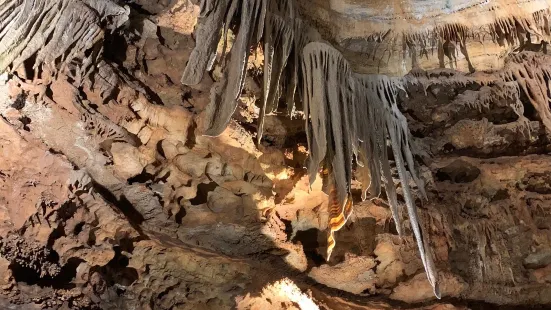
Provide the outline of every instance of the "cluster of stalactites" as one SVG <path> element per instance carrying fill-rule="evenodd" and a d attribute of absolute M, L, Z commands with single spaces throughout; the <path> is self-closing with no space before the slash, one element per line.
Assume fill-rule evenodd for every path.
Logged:
<path fill-rule="evenodd" d="M 507 62 L 504 69 L 500 72 L 499 77 L 504 81 L 517 83 L 519 91 L 523 92 L 537 112 L 547 132 L 551 135 L 551 111 L 550 107 L 551 97 L 551 88 L 549 82 L 551 78 L 551 57 L 549 56 L 531 52 L 525 52 L 512 56 Z"/>
<path fill-rule="evenodd" d="M 409 217 L 428 277 L 438 297 L 436 272 L 422 236 L 414 202 L 408 180 L 411 175 L 420 193 L 424 194 L 424 187 L 415 170 L 409 143 L 409 132 L 405 118 L 397 108 L 396 98 L 399 81 L 382 76 L 356 75 L 339 52 L 321 41 L 321 36 L 297 17 L 292 0 L 204 0 L 202 4 L 196 32 L 197 41 L 182 78 L 182 83 L 191 85 L 200 83 L 206 70 L 210 70 L 216 58 L 218 42 L 222 38 L 225 47 L 228 28 L 236 14 L 240 16 L 238 30 L 227 60 L 224 54 L 219 58 L 223 67 L 223 76 L 211 88 L 211 101 L 205 112 L 205 134 L 212 136 L 220 135 L 228 124 L 237 106 L 237 101 L 242 91 L 250 47 L 256 45 L 263 37 L 264 47 L 264 92 L 260 109 L 258 137 L 260 143 L 265 115 L 276 110 L 281 98 L 285 101 L 289 115 L 295 110 L 295 101 L 301 100 L 306 118 L 306 129 L 310 154 L 308 165 L 310 182 L 314 182 L 321 166 L 324 171 L 326 188 L 331 200 L 327 260 L 335 244 L 334 233 L 345 224 L 352 210 L 351 188 L 353 161 L 357 161 L 364 189 L 363 196 L 365 200 L 367 189 L 374 196 L 379 194 L 382 181 L 385 186 L 396 223 L 402 233 L 398 210 L 399 205 L 387 152 L 387 141 L 390 141 L 403 190 Z"/>
<path fill-rule="evenodd" d="M 196 47 L 191 54 L 181 81 L 185 85 L 196 85 L 202 80 L 204 72 L 211 69 L 216 59 L 217 48 L 220 40 L 224 42 L 222 51 L 226 51 L 228 29 L 235 16 L 239 16 L 238 30 L 228 56 L 222 54 L 219 59 L 224 68 L 222 77 L 211 89 L 211 101 L 205 114 L 206 125 L 204 135 L 217 136 L 226 128 L 237 106 L 237 102 L 244 84 L 250 47 L 259 43 L 262 36 L 264 40 L 264 94 L 262 99 L 258 130 L 258 142 L 262 136 L 265 114 L 275 111 L 281 97 L 285 98 L 289 114 L 293 115 L 300 79 L 300 58 L 303 47 L 309 42 L 319 39 L 317 32 L 304 24 L 296 14 L 297 10 L 292 0 L 208 0 L 202 2 L 201 10 L 196 30 Z"/>
<path fill-rule="evenodd" d="M 496 93 L 500 98 L 509 99 L 523 95 L 536 110 L 547 132 L 551 135 L 551 109 L 549 105 L 551 101 L 551 86 L 548 82 L 551 78 L 551 56 L 539 52 L 529 51 L 523 51 L 516 54 L 511 54 L 506 60 L 504 66 L 501 70 L 493 72 L 479 72 L 469 75 L 450 69 L 434 70 L 430 71 L 414 70 L 401 79 L 405 84 L 419 84 L 426 90 L 432 84 L 445 85 L 490 85 L 494 86 L 505 83 L 508 87 L 499 86 L 495 88 Z M 528 135 L 530 130 L 528 121 L 524 115 L 524 105 L 518 100 L 512 103 L 511 107 L 518 116 L 520 122 L 524 125 L 520 128 Z M 473 107 L 479 108 L 485 102 L 470 102 Z"/>

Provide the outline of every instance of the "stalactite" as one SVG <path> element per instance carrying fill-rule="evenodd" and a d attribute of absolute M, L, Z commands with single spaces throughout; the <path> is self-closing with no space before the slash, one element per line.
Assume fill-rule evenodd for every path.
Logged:
<path fill-rule="evenodd" d="M 216 49 L 221 37 L 221 31 L 224 24 L 226 12 L 231 0 L 212 0 L 210 1 L 202 1 L 201 10 L 199 15 L 195 32 L 196 41 L 196 45 L 191 54 L 182 77 L 181 82 L 188 85 L 196 85 L 201 81 L 208 66 L 213 60 L 216 55 Z"/>
<path fill-rule="evenodd" d="M 466 76 L 448 69 L 437 73 L 414 72 L 403 78 L 390 78 L 383 76 L 354 74 L 347 62 L 338 51 L 323 43 L 319 34 L 304 23 L 296 14 L 291 0 L 249 0 L 243 1 L 221 0 L 207 0 L 202 2 L 201 15 L 197 30 L 197 47 L 192 54 L 182 80 L 186 85 L 199 83 L 205 71 L 212 65 L 217 43 L 221 36 L 225 42 L 229 26 L 239 10 L 240 22 L 235 42 L 231 48 L 228 64 L 223 60 L 224 76 L 211 90 L 211 101 L 206 110 L 206 135 L 219 135 L 226 127 L 236 107 L 243 85 L 249 48 L 260 41 L 262 34 L 264 41 L 264 95 L 261 101 L 257 140 L 261 141 L 265 115 L 276 110 L 280 97 L 284 98 L 289 115 L 294 111 L 297 90 L 302 100 L 310 155 L 308 165 L 310 181 L 314 181 L 321 165 L 324 169 L 328 193 L 331 200 L 327 259 L 335 246 L 334 234 L 344 225 L 352 209 L 352 202 L 350 193 L 353 157 L 357 160 L 358 172 L 364 182 L 362 198 L 367 198 L 367 187 L 372 196 L 378 195 L 384 184 L 398 232 L 402 235 L 401 210 L 387 152 L 387 140 L 390 143 L 399 177 L 410 222 L 428 279 L 438 297 L 438 280 L 428 243 L 420 227 L 409 179 L 410 175 L 420 195 L 426 197 L 422 180 L 417 176 L 410 143 L 410 135 L 405 118 L 398 109 L 396 99 L 398 90 L 408 84 L 421 84 L 426 89 L 443 75 L 462 85 L 473 83 L 484 85 L 498 81 L 515 82 L 527 96 L 540 114 L 546 128 L 551 129 L 551 112 L 549 108 L 548 83 L 550 69 L 539 66 L 537 61 L 526 65 L 513 59 L 497 78 L 482 74 Z M 430 57 L 437 53 L 444 68 L 443 56 L 456 63 L 459 52 L 464 56 L 471 72 L 476 71 L 469 58 L 467 42 L 474 40 L 482 40 L 485 35 L 490 35 L 493 41 L 503 46 L 515 46 L 530 43 L 530 33 L 539 38 L 547 34 L 548 11 L 539 11 L 530 16 L 501 18 L 490 24 L 475 29 L 461 24 L 445 24 L 423 32 L 397 34 L 390 31 L 382 31 L 364 39 L 376 43 L 367 53 L 368 58 L 380 53 L 378 45 L 403 43 L 404 59 L 408 53 L 415 71 L 419 57 Z M 528 128 L 521 104 L 517 101 L 512 107 L 522 123 Z M 391 50 L 386 50 L 381 54 L 390 56 Z M 512 95 L 504 91 L 504 99 Z"/>
<path fill-rule="evenodd" d="M 551 65 L 549 65 L 550 57 L 541 55 L 531 52 L 523 52 L 512 56 L 506 64 L 506 67 L 500 73 L 500 78 L 506 82 L 514 82 L 518 84 L 519 88 L 526 96 L 530 102 L 535 108 L 545 127 L 547 132 L 551 133 L 551 110 L 549 105 L 551 101 L 551 97 L 550 93 L 551 89 L 549 82 L 551 78 Z"/>
<path fill-rule="evenodd" d="M 214 136 L 220 135 L 229 122 L 237 106 L 237 100 L 241 93 L 245 79 L 247 58 L 251 46 L 260 40 L 264 29 L 264 20 L 266 12 L 266 1 L 262 0 L 246 0 L 241 2 L 240 27 L 229 55 L 230 59 L 224 71 L 222 79 L 216 83 L 211 90 L 211 104 L 208 105 L 206 111 L 206 122 L 208 125 L 205 131 L 205 135 Z"/>
<path fill-rule="evenodd" d="M 392 124 L 406 120 L 396 118 L 390 109 L 389 98 L 395 105 L 396 82 L 389 79 L 382 81 L 383 77 L 371 75 L 356 75 L 356 99 L 358 102 L 355 113 L 357 119 L 359 143 L 359 151 L 371 160 L 367 163 L 361 163 L 362 166 L 368 166 L 371 173 L 371 184 L 369 192 L 373 195 L 377 195 L 380 191 L 380 181 L 383 180 L 386 192 L 396 225 L 398 233 L 401 235 L 403 230 L 399 216 L 401 214 L 395 187 L 392 177 L 390 165 L 388 161 L 387 146 L 387 140 L 391 129 L 396 133 Z M 415 171 L 411 170 L 412 175 L 416 175 Z M 400 138 L 397 135 L 393 139 Z"/>
<path fill-rule="evenodd" d="M 359 141 L 373 140 L 372 145 L 376 145 L 378 154 L 371 157 L 379 159 L 379 166 L 375 166 L 369 170 L 377 172 L 372 175 L 372 181 L 381 175 L 380 168 L 384 177 L 385 186 L 398 231 L 401 235 L 402 231 L 399 216 L 400 212 L 395 189 L 390 172 L 390 167 L 386 153 L 386 143 L 387 137 L 390 142 L 404 195 L 409 218 L 429 281 L 434 288 L 435 296 L 439 296 L 437 275 L 427 243 L 422 234 L 414 201 L 409 184 L 409 175 L 411 175 L 421 195 L 426 196 L 422 180 L 418 178 L 415 169 L 409 141 L 409 130 L 407 126 L 407 121 L 398 109 L 396 100 L 398 89 L 402 87 L 400 80 L 376 75 L 356 75 L 357 85 L 362 85 L 364 89 L 356 92 L 361 95 L 356 104 L 357 110 L 356 114 L 358 118 L 357 123 L 366 123 L 365 119 L 369 119 L 371 123 L 378 124 L 373 131 L 365 130 L 358 135 Z M 365 152 L 375 148 L 364 148 Z M 365 113 L 367 109 L 367 118 Z"/>
<path fill-rule="evenodd" d="M 264 51 L 264 74 L 263 97 L 260 110 L 258 125 L 257 138 L 259 144 L 262 137 L 264 122 L 264 116 L 268 113 L 274 112 L 277 107 L 278 100 L 277 91 L 280 83 L 280 79 L 291 51 L 294 38 L 293 20 L 284 18 L 268 12 L 266 19 L 266 27 L 264 35 L 264 40 L 265 44 Z"/>
<path fill-rule="evenodd" d="M 201 11 L 196 32 L 197 44 L 190 57 L 182 78 L 182 84 L 193 85 L 200 83 L 205 71 L 211 69 L 216 57 L 215 53 L 219 39 L 223 40 L 223 53 L 220 58 L 221 64 L 225 69 L 223 78 L 215 84 L 211 91 L 211 102 L 206 111 L 206 135 L 217 136 L 225 129 L 237 105 L 237 100 L 242 90 L 246 72 L 246 63 L 250 47 L 258 43 L 263 35 L 265 54 L 264 95 L 261 106 L 258 129 L 258 142 L 261 138 L 265 114 L 275 111 L 280 97 L 284 94 L 287 102 L 289 114 L 293 114 L 296 91 L 299 87 L 300 65 L 301 51 L 306 44 L 319 38 L 319 34 L 300 20 L 296 15 L 296 8 L 293 0 L 251 0 L 243 1 L 221 0 L 202 1 Z M 225 54 L 228 29 L 235 16 L 239 16 L 239 25 L 236 38 L 229 53 L 229 60 L 227 64 Z M 278 91 L 282 83 L 284 86 L 281 92 Z"/>
<path fill-rule="evenodd" d="M 344 207 L 350 196 L 350 182 L 352 175 L 352 157 L 354 152 L 356 125 L 351 112 L 355 110 L 354 89 L 354 82 L 352 78 L 352 73 L 347 63 L 339 52 L 322 43 L 314 42 L 309 44 L 304 48 L 303 55 L 304 110 L 306 117 L 306 132 L 308 140 L 308 146 L 311 153 L 308 165 L 309 176 L 311 185 L 315 180 L 320 164 L 330 169 L 336 189 L 336 199 L 339 206 Z M 339 215 L 343 211 L 335 212 L 332 209 L 331 214 Z"/>
<path fill-rule="evenodd" d="M 538 44 L 545 44 L 543 49 L 551 38 L 551 32 L 549 22 L 551 12 L 548 8 L 528 14 L 513 15 L 506 17 L 497 17 L 490 23 L 476 26 L 460 23 L 447 23 L 435 26 L 431 29 L 416 30 L 408 29 L 397 30 L 389 25 L 385 28 L 363 37 L 350 37 L 338 42 L 343 48 L 358 53 L 362 56 L 383 64 L 387 63 L 393 53 L 401 52 L 401 58 L 404 64 L 404 68 L 416 68 L 422 58 L 429 59 L 433 57 L 439 57 L 440 68 L 449 67 L 454 69 L 461 53 L 466 63 L 470 73 L 477 70 L 471 60 L 469 53 L 469 44 L 474 43 L 481 43 L 487 39 L 502 47 L 504 52 L 529 44 L 533 48 Z M 354 42 L 361 41 L 361 48 L 354 48 Z M 448 62 L 444 61 L 443 51 L 447 54 Z"/>

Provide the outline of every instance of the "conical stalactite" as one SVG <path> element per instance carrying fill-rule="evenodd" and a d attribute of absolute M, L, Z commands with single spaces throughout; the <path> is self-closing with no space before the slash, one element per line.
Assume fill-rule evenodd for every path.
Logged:
<path fill-rule="evenodd" d="M 412 63 L 412 68 L 416 68 L 416 64 L 419 58 L 424 57 L 427 59 L 434 56 L 435 46 L 438 50 L 440 68 L 445 68 L 445 58 L 447 58 L 451 68 L 457 68 L 457 59 L 461 53 L 467 63 L 469 72 L 475 72 L 476 70 L 470 59 L 468 48 L 467 46 L 468 42 L 479 41 L 485 40 L 486 35 L 490 37 L 492 41 L 502 46 L 516 47 L 526 44 L 526 35 L 532 33 L 540 39 L 544 37 L 539 30 L 535 28 L 531 17 L 511 17 L 498 19 L 493 23 L 477 28 L 472 28 L 467 25 L 457 23 L 453 24 L 438 25 L 431 31 L 427 31 L 420 33 L 404 33 L 402 41 L 411 44 L 411 51 L 410 56 Z M 404 54 L 406 51 L 406 47 L 404 47 Z M 428 49 L 430 46 L 430 54 Z"/>
<path fill-rule="evenodd" d="M 310 29 L 285 6 L 274 9 L 272 5 L 286 2 L 267 2 L 262 44 L 274 48 L 265 86 L 266 103 L 272 105 L 261 114 L 273 112 L 278 103 L 302 110 L 303 97 L 313 97 L 306 111 L 323 101 L 325 152 L 313 176 L 322 179 L 327 196 L 305 190 L 302 161 L 307 151 L 299 144 L 303 133 L 287 120 L 266 117 L 266 127 L 283 147 L 253 147 L 248 123 L 253 117 L 252 109 L 240 110 L 247 124 L 232 120 L 232 126 L 218 139 L 202 139 L 193 128 L 208 93 L 202 91 L 209 81 L 181 98 L 182 88 L 173 84 L 173 70 L 163 71 L 176 57 L 189 55 L 189 37 L 172 32 L 174 24 L 156 34 L 150 28 L 165 25 L 136 16 L 121 35 L 127 62 L 118 57 L 98 62 L 84 43 L 72 42 L 73 37 L 102 35 L 111 20 L 93 14 L 96 0 L 77 0 L 70 3 L 45 42 L 60 41 L 59 45 L 47 43 L 24 63 L 26 69 L 0 76 L 0 84 L 6 90 L 2 106 L 4 149 L 23 143 L 7 156 L 2 173 L 7 189 L 28 188 L 28 199 L 11 205 L 26 207 L 5 220 L 25 221 L 20 232 L 23 239 L 38 237 L 46 248 L 52 248 L 77 276 L 60 284 L 76 288 L 69 293 L 69 304 L 87 307 L 74 297 L 99 282 L 120 303 L 138 307 L 146 300 L 159 307 L 159 298 L 167 308 L 180 304 L 232 308 L 253 288 L 260 288 L 285 266 L 297 271 L 286 274 L 302 288 L 320 289 L 310 298 L 322 307 L 342 308 L 355 302 L 377 300 L 365 306 L 396 307 L 417 303 L 433 308 L 432 294 L 424 278 L 421 260 L 438 296 L 438 282 L 449 301 L 531 304 L 548 302 L 545 283 L 537 283 L 545 271 L 530 258 L 546 256 L 550 238 L 545 167 L 550 161 L 545 155 L 549 141 L 538 118 L 550 116 L 533 109 L 529 102 L 548 109 L 549 85 L 548 57 L 524 52 L 509 59 L 504 70 L 465 75 L 451 69 L 423 72 L 417 69 L 403 79 L 355 73 L 348 55 L 302 30 Z M 415 36 L 406 48 L 420 60 L 441 46 L 443 58 L 459 53 L 466 33 L 461 27 L 448 27 L 453 35 Z M 46 282 L 45 295 L 34 306 L 66 302 L 67 292 L 35 270 L 42 279 L 25 286 L 26 273 L 12 266 L 18 261 L 7 256 L 2 265 L 8 276 L 13 271 L 10 291 L 38 289 Z M 430 149 L 436 155 L 422 173 L 435 176 L 430 188 L 431 203 L 417 214 L 415 204 L 423 194 L 423 178 L 418 177 L 412 154 Z M 389 210 L 378 200 L 356 206 L 353 219 L 350 189 L 358 179 L 362 184 L 362 199 L 386 196 L 399 234 L 410 234 L 401 247 Z M 60 68 L 75 55 L 66 72 L 60 72 L 53 84 L 27 74 L 32 61 Z M 242 0 L 226 4 L 219 39 L 225 36 L 240 16 Z M 328 225 L 328 264 L 318 264 L 316 235 Z M 126 274 L 122 289 L 107 276 L 87 272 L 93 264 Z M 84 85 L 69 75 L 82 67 L 79 55 L 83 49 L 93 71 Z M 525 104 L 533 133 L 528 137 L 519 137 Z M 149 291 L 147 283 L 168 278 L 169 296 L 162 289 Z M 40 168 L 19 176 L 17 167 L 30 168 L 37 157 Z M 186 271 L 186 262 L 199 259 L 199 273 Z M 418 149 L 409 133 L 404 114 L 421 142 Z M 281 38 L 267 45 L 269 25 Z M 36 99 L 37 90 L 47 92 L 46 105 Z M 81 18 L 67 8 L 84 4 Z M 344 302 L 332 303 L 333 295 L 344 291 Z M 426 40 L 424 52 L 415 49 L 415 40 Z M 256 89 L 243 95 L 244 100 L 258 97 Z M 96 54 L 104 43 L 102 39 L 91 47 Z M 212 64 L 214 53 L 206 58 L 205 71 Z M 438 257 L 439 280 L 431 257 Z M 77 23 L 93 18 L 93 28 Z M 341 172 L 345 176 L 344 187 L 336 184 Z M 154 103 L 145 97 L 153 92 L 159 94 Z M 270 308 L 274 299 L 270 297 L 260 308 Z M 387 299 L 395 300 L 392 306 L 376 304 Z M 58 46 L 64 53 L 46 56 Z M 313 54 L 317 62 L 303 70 Z M 73 176 L 75 167 L 88 170 Z M 239 259 L 219 259 L 220 253 Z M 118 267 L 111 264 L 120 258 L 125 261 Z M 147 29 L 134 31 L 145 21 Z M 313 75 L 321 81 L 310 86 Z M 67 220 L 55 222 L 56 213 Z M 44 66 L 40 78 L 50 73 Z M 402 116 L 397 106 L 407 108 Z M 214 281 L 196 281 L 203 276 Z M 311 116 L 305 121 L 313 128 Z M 147 56 L 153 50 L 158 58 Z M 529 35 L 521 31 L 520 40 Z"/>
<path fill-rule="evenodd" d="M 386 107 L 388 103 L 386 99 L 387 94 L 384 86 L 380 90 L 380 82 L 378 76 L 366 75 L 356 75 L 356 101 L 368 104 L 356 104 L 356 109 L 355 114 L 357 119 L 359 143 L 359 151 L 364 157 L 369 159 L 369 163 L 359 162 L 359 170 L 366 169 L 371 173 L 369 192 L 373 195 L 378 195 L 381 190 L 381 180 L 383 181 L 398 233 L 402 235 L 403 230 L 401 225 L 399 205 L 395 185 L 392 178 L 391 168 L 388 161 L 387 146 L 387 139 L 389 135 L 389 122 L 393 122 L 397 121 Z M 367 197 L 364 191 L 362 198 Z M 392 88 L 390 91 L 395 92 Z"/>
<path fill-rule="evenodd" d="M 413 199 L 409 183 L 408 171 L 406 169 L 406 162 L 412 176 L 420 191 L 426 197 L 424 186 L 417 177 L 413 167 L 413 157 L 410 150 L 407 123 L 406 119 L 397 108 L 396 99 L 397 94 L 395 85 L 385 77 L 379 84 L 380 93 L 385 92 L 383 103 L 386 107 L 390 104 L 389 118 L 386 122 L 396 165 L 401 183 L 402 188 L 409 219 L 417 244 L 420 255 L 429 281 L 433 288 L 435 296 L 440 297 L 437 272 L 433 262 L 431 252 L 426 239 L 424 238 L 420 224 L 414 199 Z"/>

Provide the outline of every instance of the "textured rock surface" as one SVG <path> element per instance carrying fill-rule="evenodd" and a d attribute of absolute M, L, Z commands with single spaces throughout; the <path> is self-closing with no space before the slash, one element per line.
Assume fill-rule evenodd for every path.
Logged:
<path fill-rule="evenodd" d="M 550 3 L 545 0 L 530 1 L 502 0 L 489 2 L 476 0 L 456 1 L 421 1 L 335 0 L 317 0 L 307 2 L 298 2 L 305 15 L 320 28 L 328 39 L 334 41 L 352 63 L 357 71 L 398 75 L 403 75 L 413 68 L 419 67 L 423 69 L 449 68 L 458 69 L 465 72 L 500 69 L 509 54 L 523 50 L 546 52 L 550 34 L 548 24 Z"/>
<path fill-rule="evenodd" d="M 539 41 L 548 39 L 547 1 L 515 2 L 422 1 L 402 2 L 317 0 L 297 2 L 301 17 L 337 48 L 354 71 L 406 75 L 397 83 L 395 103 L 409 122 L 411 149 L 428 199 L 415 199 L 424 241 L 437 270 L 442 301 L 436 299 L 427 277 L 404 205 L 405 188 L 419 189 L 405 185 L 392 155 L 388 183 L 395 184 L 398 212 L 393 218 L 386 189 L 377 197 L 362 201 L 367 175 L 355 162 L 351 167 L 350 195 L 355 207 L 347 222 L 334 235 L 336 244 L 327 262 L 327 236 L 331 207 L 321 173 L 304 168 L 309 152 L 299 101 L 293 119 L 287 117 L 288 108 L 273 102 L 262 113 L 265 66 L 262 48 L 240 43 L 248 58 L 242 87 L 230 123 L 218 137 L 202 136 L 212 90 L 224 76 L 223 43 L 213 47 L 217 52 L 212 71 L 191 87 L 179 84 L 195 44 L 194 28 L 201 10 L 190 1 L 33 1 L 11 0 L 0 3 L 0 42 L 2 47 L 0 91 L 0 309 L 482 309 L 499 307 L 547 307 L 551 306 L 551 177 L 549 95 L 549 57 Z M 17 36 L 32 28 L 28 42 L 9 41 L 14 15 L 22 21 Z M 52 20 L 51 29 L 29 27 L 36 14 Z M 70 44 L 57 34 L 72 20 L 76 26 L 68 31 L 78 44 Z M 228 31 L 229 46 L 241 37 L 233 24 Z M 82 19 L 73 19 L 78 6 L 86 8 Z M 263 116 L 263 139 L 259 139 L 259 115 Z M 24 5 L 34 15 L 19 14 Z"/>

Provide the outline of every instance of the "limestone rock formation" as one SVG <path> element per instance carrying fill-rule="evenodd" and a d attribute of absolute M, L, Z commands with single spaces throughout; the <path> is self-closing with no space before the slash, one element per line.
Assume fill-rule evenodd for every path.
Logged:
<path fill-rule="evenodd" d="M 465 309 L 549 307 L 551 303 L 551 170 L 550 57 L 546 53 L 551 31 L 548 1 L 478 1 L 280 0 L 96 0 L 0 0 L 0 309 Z"/>

